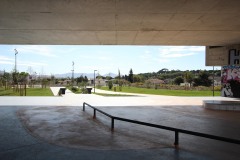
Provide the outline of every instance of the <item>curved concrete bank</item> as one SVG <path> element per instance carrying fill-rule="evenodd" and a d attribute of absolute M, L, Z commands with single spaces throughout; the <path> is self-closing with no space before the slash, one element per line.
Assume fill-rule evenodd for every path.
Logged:
<path fill-rule="evenodd" d="M 203 103 L 203 107 L 207 109 L 218 110 L 233 111 L 240 111 L 240 101 L 231 101 L 215 100 L 204 100 Z"/>
<path fill-rule="evenodd" d="M 136 128 L 127 128 L 130 124 L 125 124 L 126 128 L 118 125 L 118 127 L 115 132 L 111 132 L 111 131 L 108 125 L 110 121 L 108 119 L 94 120 L 90 114 L 82 111 L 79 107 L 56 107 L 53 106 L 49 107 L 36 107 L 29 109 L 22 109 L 18 111 L 18 115 L 25 127 L 33 136 L 41 139 L 47 142 L 58 145 L 63 146 L 75 148 L 90 149 L 112 149 L 116 150 L 127 149 L 137 149 L 156 148 L 169 147 L 169 145 L 164 145 L 158 140 L 158 136 L 154 136 L 154 134 L 146 135 L 142 134 L 139 130 L 136 133 Z M 165 138 L 174 139 L 169 137 Z"/>

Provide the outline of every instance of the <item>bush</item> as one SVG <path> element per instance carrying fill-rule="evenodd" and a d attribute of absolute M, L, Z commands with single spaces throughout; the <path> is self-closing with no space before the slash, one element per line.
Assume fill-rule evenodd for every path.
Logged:
<path fill-rule="evenodd" d="M 87 94 L 88 92 L 86 88 L 81 88 L 82 95 L 83 94 Z"/>
<path fill-rule="evenodd" d="M 184 79 L 180 76 L 179 76 L 175 78 L 174 81 L 175 84 L 179 85 L 181 85 L 179 84 L 184 82 Z"/>
<path fill-rule="evenodd" d="M 196 86 L 198 87 L 194 87 L 193 86 L 194 90 L 203 91 L 212 90 L 212 87 L 200 86 Z"/>
<path fill-rule="evenodd" d="M 119 86 L 119 91 L 122 91 L 122 86 Z"/>
<path fill-rule="evenodd" d="M 221 91 L 221 86 L 214 86 L 214 91 Z"/>
<path fill-rule="evenodd" d="M 76 91 L 77 93 L 78 89 L 77 87 L 73 87 L 72 86 L 71 91 L 75 93 Z"/>

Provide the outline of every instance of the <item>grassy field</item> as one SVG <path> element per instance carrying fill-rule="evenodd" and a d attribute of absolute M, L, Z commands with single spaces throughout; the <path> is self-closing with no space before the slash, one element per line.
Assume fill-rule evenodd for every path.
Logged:
<path fill-rule="evenodd" d="M 27 88 L 27 92 L 26 96 L 53 96 L 53 94 L 50 88 Z M 13 92 L 13 90 L 12 89 L 6 90 L 4 88 L 0 88 L 0 96 L 18 96 L 21 94 L 18 92 Z"/>
<path fill-rule="evenodd" d="M 126 96 L 124 97 L 129 96 L 134 96 L 134 95 L 120 94 L 112 94 L 98 93 L 92 93 L 94 94 L 102 96 L 106 96 L 113 97 L 111 96 L 115 97 L 120 96 Z"/>
<path fill-rule="evenodd" d="M 122 87 L 122 91 L 120 92 L 133 93 L 147 94 L 160 95 L 177 96 L 211 96 L 213 95 L 212 91 L 208 91 L 202 90 L 204 91 L 188 90 L 176 90 L 158 89 L 148 89 L 144 88 L 128 87 Z M 215 96 L 220 96 L 220 91 L 215 91 Z M 105 90 L 109 90 L 108 87 L 101 87 L 101 89 Z M 111 91 L 113 91 L 112 89 Z"/>

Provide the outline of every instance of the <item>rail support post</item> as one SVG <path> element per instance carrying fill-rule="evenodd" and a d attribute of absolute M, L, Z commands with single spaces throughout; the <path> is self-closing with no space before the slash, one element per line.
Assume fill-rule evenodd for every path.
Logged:
<path fill-rule="evenodd" d="M 96 117 L 96 109 L 94 109 L 94 112 L 93 119 L 97 118 Z"/>
<path fill-rule="evenodd" d="M 174 144 L 175 148 L 177 148 L 179 144 L 179 132 L 177 131 L 175 131 L 175 140 Z"/>
<path fill-rule="evenodd" d="M 83 111 L 85 111 L 85 101 L 83 104 Z"/>
<path fill-rule="evenodd" d="M 112 116 L 111 121 L 111 130 L 113 133 L 114 129 L 114 118 Z"/>

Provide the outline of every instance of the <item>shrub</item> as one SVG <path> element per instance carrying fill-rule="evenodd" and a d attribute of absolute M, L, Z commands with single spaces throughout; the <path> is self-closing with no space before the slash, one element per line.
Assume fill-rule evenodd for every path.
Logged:
<path fill-rule="evenodd" d="M 87 94 L 88 92 L 86 88 L 81 88 L 82 95 L 83 94 Z"/>
<path fill-rule="evenodd" d="M 179 84 L 184 82 L 184 79 L 180 76 L 179 76 L 175 78 L 174 81 L 175 84 L 179 85 L 181 85 Z"/>
<path fill-rule="evenodd" d="M 214 91 L 221 91 L 221 86 L 214 86 Z"/>
<path fill-rule="evenodd" d="M 122 86 L 119 86 L 119 91 L 122 91 Z"/>
<path fill-rule="evenodd" d="M 77 93 L 78 89 L 77 87 L 73 87 L 72 86 L 71 91 L 75 93 L 76 91 Z"/>

